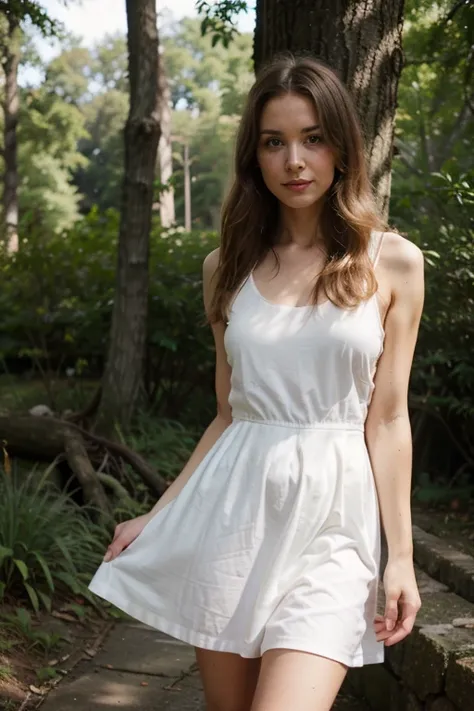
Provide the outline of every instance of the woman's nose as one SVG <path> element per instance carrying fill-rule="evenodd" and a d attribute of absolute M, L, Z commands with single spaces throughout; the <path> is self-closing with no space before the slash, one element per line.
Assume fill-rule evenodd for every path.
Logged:
<path fill-rule="evenodd" d="M 304 160 L 301 154 L 301 147 L 297 145 L 288 145 L 288 151 L 286 164 L 287 170 L 294 172 L 303 170 L 304 165 Z"/>

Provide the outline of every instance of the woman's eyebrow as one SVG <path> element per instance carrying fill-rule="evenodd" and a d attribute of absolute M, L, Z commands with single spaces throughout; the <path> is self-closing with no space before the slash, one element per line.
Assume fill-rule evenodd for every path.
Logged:
<path fill-rule="evenodd" d="M 279 130 L 273 129 L 262 129 L 260 133 L 260 135 L 268 134 L 273 135 L 283 135 L 283 132 Z M 301 129 L 301 133 L 309 133 L 316 130 L 320 129 L 320 126 L 317 124 L 314 125 L 306 128 Z"/>

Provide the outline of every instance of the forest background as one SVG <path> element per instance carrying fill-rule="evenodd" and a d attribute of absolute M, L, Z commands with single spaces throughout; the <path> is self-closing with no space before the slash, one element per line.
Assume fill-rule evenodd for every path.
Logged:
<path fill-rule="evenodd" d="M 0 303 L 0 437 L 4 451 L 0 498 L 0 596 L 23 595 L 34 608 L 49 607 L 61 586 L 85 595 L 84 586 L 116 521 L 144 511 L 180 469 L 214 414 L 212 339 L 203 319 L 201 269 L 204 256 L 218 244 L 219 211 L 230 180 L 235 132 L 245 97 L 254 78 L 253 34 L 230 32 L 216 19 L 203 36 L 203 16 L 175 21 L 168 15 L 160 20 L 160 60 L 168 91 L 155 170 L 148 270 L 150 276 L 143 376 L 132 413 L 109 420 L 91 436 L 108 350 L 117 276 L 117 256 L 125 156 L 123 136 L 131 101 L 126 35 L 106 35 L 92 47 L 50 23 L 47 13 L 32 15 L 14 36 L 8 30 L 15 3 L 0 2 L 0 36 L 5 78 L 0 87 L 7 117 L 8 69 L 14 40 L 20 69 L 17 120 L 18 221 L 13 234 L 6 213 L 8 147 L 5 140 L 0 158 L 4 162 Z M 414 444 L 413 500 L 468 510 L 474 491 L 474 248 L 472 147 L 474 134 L 474 20 L 471 2 L 406 0 L 403 36 L 404 66 L 398 86 L 389 221 L 424 250 L 426 265 L 426 302 L 409 390 Z M 59 33 L 61 53 L 46 62 L 38 51 L 38 27 L 43 34 Z M 69 434 L 82 432 L 84 442 Z"/>

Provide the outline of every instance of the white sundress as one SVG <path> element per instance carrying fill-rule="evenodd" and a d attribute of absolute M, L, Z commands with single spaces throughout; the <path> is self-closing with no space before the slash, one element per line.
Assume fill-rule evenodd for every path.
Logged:
<path fill-rule="evenodd" d="M 384 661 L 384 643 L 377 642 L 373 626 L 376 611 L 380 552 L 380 516 L 373 474 L 364 436 L 364 423 L 372 394 L 376 363 L 383 349 L 384 334 L 376 295 L 352 311 L 341 309 L 328 301 L 315 307 L 290 307 L 269 302 L 259 293 L 251 274 L 233 302 L 225 335 L 226 354 L 232 368 L 230 402 L 233 420 L 196 469 L 180 493 L 148 522 L 139 537 L 113 561 L 101 564 L 90 584 L 90 590 L 140 621 L 194 646 L 254 658 L 271 648 L 297 649 L 333 659 L 351 667 Z M 370 249 L 374 263 L 382 236 L 373 232 Z"/>

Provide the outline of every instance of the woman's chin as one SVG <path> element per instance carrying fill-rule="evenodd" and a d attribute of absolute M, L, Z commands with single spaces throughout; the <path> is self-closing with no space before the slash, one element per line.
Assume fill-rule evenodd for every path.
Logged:
<path fill-rule="evenodd" d="M 286 195 L 279 194 L 277 197 L 281 204 L 286 207 L 296 209 L 315 207 L 319 204 L 323 196 L 318 194 L 317 195 L 313 194 L 295 193 L 297 194 Z"/>

